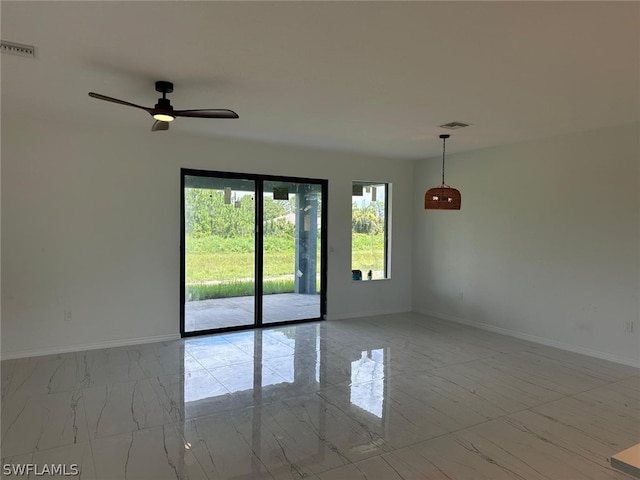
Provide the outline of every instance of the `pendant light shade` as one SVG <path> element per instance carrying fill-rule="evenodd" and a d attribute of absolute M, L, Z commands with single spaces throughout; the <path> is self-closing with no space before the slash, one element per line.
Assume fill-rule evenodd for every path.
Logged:
<path fill-rule="evenodd" d="M 425 209 L 446 210 L 459 210 L 461 207 L 461 196 L 460 191 L 445 184 L 444 179 L 445 151 L 445 140 L 451 136 L 447 134 L 443 134 L 439 136 L 443 141 L 442 179 L 442 183 L 438 186 L 427 190 L 425 197 Z"/>

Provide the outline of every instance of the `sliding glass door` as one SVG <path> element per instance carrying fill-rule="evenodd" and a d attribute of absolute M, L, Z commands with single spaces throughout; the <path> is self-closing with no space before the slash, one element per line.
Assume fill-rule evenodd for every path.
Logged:
<path fill-rule="evenodd" d="M 263 235 L 263 270 L 262 283 L 263 287 L 262 318 L 263 323 L 269 323 L 310 318 L 317 318 L 321 317 L 322 225 L 322 184 L 281 181 L 265 181 L 263 199 L 264 224 Z"/>
<path fill-rule="evenodd" d="M 326 230 L 324 226 L 327 182 L 323 180 L 199 171 L 183 169 L 181 206 L 182 220 L 181 273 L 181 332 L 182 336 L 323 318 L 326 310 L 326 260 Z"/>
<path fill-rule="evenodd" d="M 184 331 L 189 332 L 253 325 L 255 316 L 255 221 L 256 217 L 255 198 L 255 181 L 249 179 L 184 175 L 183 191 L 184 213 L 183 227 L 184 239 L 183 275 L 184 293 Z"/>

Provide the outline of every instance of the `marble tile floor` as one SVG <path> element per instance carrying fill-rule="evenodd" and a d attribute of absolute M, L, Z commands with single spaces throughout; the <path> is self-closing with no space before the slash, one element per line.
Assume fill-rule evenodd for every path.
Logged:
<path fill-rule="evenodd" d="M 632 479 L 609 465 L 610 456 L 640 441 L 640 369 L 629 367 L 415 314 L 408 313 L 341 321 L 316 322 L 150 344 L 4 361 L 1 365 L 1 450 L 3 478 L 38 478 L 34 475 L 18 477 L 6 473 L 23 465 L 65 465 L 68 473 L 75 464 L 79 475 L 44 478 L 160 480 L 170 479 L 449 480 L 535 480 Z"/>
<path fill-rule="evenodd" d="M 244 296 L 186 302 L 185 307 L 185 330 L 189 332 L 250 325 L 254 324 L 255 296 Z M 264 324 L 286 321 L 320 318 L 320 294 L 306 294 L 284 293 L 265 295 L 263 299 L 263 316 L 262 320 Z"/>

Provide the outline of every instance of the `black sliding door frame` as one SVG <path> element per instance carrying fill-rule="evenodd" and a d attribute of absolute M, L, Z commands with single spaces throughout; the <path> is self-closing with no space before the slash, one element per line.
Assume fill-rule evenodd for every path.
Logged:
<path fill-rule="evenodd" d="M 308 178 L 202 170 L 181 168 L 180 205 L 180 316 L 180 331 L 181 337 L 185 337 L 233 331 L 317 321 L 326 319 L 327 295 L 327 227 L 328 197 L 328 180 Z M 193 331 L 185 331 L 185 307 L 186 303 L 185 288 L 186 259 L 185 204 L 185 176 L 195 176 L 217 178 L 224 178 L 253 181 L 255 188 L 254 203 L 255 207 L 254 232 L 255 263 L 254 267 L 255 277 L 254 299 L 255 303 L 253 324 L 234 326 L 213 329 Z M 320 185 L 322 194 L 321 214 L 320 285 L 320 316 L 315 318 L 288 320 L 263 324 L 263 304 L 264 250 L 263 221 L 264 183 L 268 181 L 302 183 Z"/>

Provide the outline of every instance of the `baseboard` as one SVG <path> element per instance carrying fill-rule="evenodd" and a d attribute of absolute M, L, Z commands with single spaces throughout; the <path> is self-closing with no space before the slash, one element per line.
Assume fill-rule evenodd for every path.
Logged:
<path fill-rule="evenodd" d="M 466 319 L 451 315 L 419 309 L 414 309 L 414 312 L 435 318 L 469 326 L 517 338 L 552 347 L 618 363 L 638 368 L 640 368 L 640 360 L 607 353 L 587 348 L 553 340 L 546 338 L 520 332 L 480 322 L 471 321 Z"/>
<path fill-rule="evenodd" d="M 1 353 L 0 359 L 5 360 L 48 355 L 52 355 L 82 351 L 114 347 L 126 346 L 177 340 L 181 338 L 179 334 L 172 334 L 166 335 L 146 337 L 140 337 L 128 339 L 82 344 L 77 344 L 65 346 L 37 349 L 23 350 L 15 352 Z"/>
<path fill-rule="evenodd" d="M 327 315 L 326 319 L 331 321 L 334 320 L 342 320 L 372 316 L 376 316 L 393 314 L 404 313 L 410 313 L 412 310 L 406 310 L 390 309 L 388 310 L 382 310 L 363 312 L 356 312 L 343 314 Z"/>

